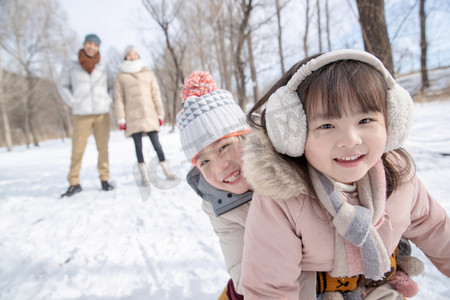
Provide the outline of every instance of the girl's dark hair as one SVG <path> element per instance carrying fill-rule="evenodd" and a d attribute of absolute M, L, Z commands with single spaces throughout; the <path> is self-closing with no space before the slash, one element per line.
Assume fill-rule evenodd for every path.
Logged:
<path fill-rule="evenodd" d="M 297 89 L 297 94 L 303 105 L 307 117 L 314 116 L 319 106 L 326 117 L 339 118 L 344 114 L 351 111 L 352 106 L 366 112 L 374 111 L 382 113 L 387 121 L 387 101 L 388 89 L 382 74 L 373 67 L 363 62 L 352 60 L 339 60 L 326 65 L 320 68 L 303 80 Z M 415 166 L 409 154 L 404 149 L 398 149 L 382 155 L 382 159 L 385 168 L 388 198 Z M 247 122 L 254 128 L 260 128 L 267 134 L 265 119 L 265 109 L 262 110 L 260 118 L 256 118 L 254 113 L 263 107 L 267 102 L 270 96 L 280 87 L 286 85 L 293 75 L 299 68 L 310 60 L 321 55 L 317 54 L 300 61 L 290 68 L 282 77 L 252 108 L 247 115 Z M 309 174 L 305 156 L 295 157 L 279 154 L 283 159 L 298 173 L 309 193 L 315 196 L 313 186 Z"/>

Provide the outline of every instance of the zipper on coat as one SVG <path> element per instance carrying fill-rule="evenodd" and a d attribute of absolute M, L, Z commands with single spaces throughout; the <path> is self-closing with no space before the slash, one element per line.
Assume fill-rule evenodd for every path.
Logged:
<path fill-rule="evenodd" d="M 89 73 L 90 83 L 90 87 L 91 103 L 91 114 L 94 114 L 94 88 L 93 83 L 92 74 L 94 71 L 94 69 L 90 75 Z"/>

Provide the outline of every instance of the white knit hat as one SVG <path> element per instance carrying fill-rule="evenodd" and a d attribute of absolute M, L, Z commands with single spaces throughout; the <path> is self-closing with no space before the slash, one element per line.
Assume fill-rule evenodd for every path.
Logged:
<path fill-rule="evenodd" d="M 219 89 L 201 96 L 191 96 L 187 98 L 181 111 L 177 114 L 176 121 L 179 127 L 182 150 L 189 161 L 193 160 L 197 153 L 212 143 L 230 134 L 243 131 L 249 128 L 245 121 L 245 115 L 241 108 L 236 103 L 231 93 L 225 90 Z"/>
<path fill-rule="evenodd" d="M 124 58 L 126 58 L 127 53 L 131 51 L 132 51 L 136 52 L 140 57 L 140 55 L 139 51 L 136 46 L 132 45 L 128 45 L 125 49 L 123 55 Z"/>
<path fill-rule="evenodd" d="M 303 80 L 317 70 L 330 63 L 341 60 L 354 60 L 366 63 L 373 67 L 381 73 L 387 85 L 388 90 L 387 105 L 387 137 L 385 152 L 399 148 L 407 138 L 412 125 L 413 115 L 413 102 L 409 93 L 396 83 L 394 79 L 379 59 L 367 52 L 359 50 L 348 49 L 329 52 L 319 56 L 303 65 L 294 73 L 286 85 L 279 88 L 270 96 L 266 106 L 266 112 L 265 116 L 268 135 L 271 142 L 274 147 L 278 152 L 294 157 L 298 157 L 303 155 L 307 134 L 307 124 L 306 115 L 301 102 L 296 91 Z"/>

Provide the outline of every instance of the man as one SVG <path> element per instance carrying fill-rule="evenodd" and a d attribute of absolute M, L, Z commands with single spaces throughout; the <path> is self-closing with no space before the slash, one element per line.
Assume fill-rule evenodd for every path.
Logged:
<path fill-rule="evenodd" d="M 114 189 L 108 182 L 109 176 L 108 146 L 110 127 L 110 120 L 109 113 L 112 103 L 112 99 L 109 93 L 112 88 L 112 81 L 108 79 L 108 71 L 106 66 L 100 59 L 99 47 L 101 42 L 99 37 L 94 34 L 88 34 L 85 38 L 83 48 L 78 51 L 78 59 L 68 60 L 63 67 L 58 84 L 58 90 L 62 98 L 72 109 L 73 125 L 72 148 L 71 164 L 69 173 L 67 178 L 70 185 L 67 191 L 61 197 L 67 196 L 68 197 L 82 191 L 79 179 L 82 159 L 89 136 L 93 132 L 97 148 L 99 154 L 97 168 L 100 176 L 101 186 L 103 190 L 108 191 Z"/>

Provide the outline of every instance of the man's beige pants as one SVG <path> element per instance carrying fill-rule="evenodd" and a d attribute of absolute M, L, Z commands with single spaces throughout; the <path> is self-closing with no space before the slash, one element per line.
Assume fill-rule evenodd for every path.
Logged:
<path fill-rule="evenodd" d="M 110 119 L 109 114 L 100 114 L 96 115 L 73 115 L 73 125 L 72 148 L 71 164 L 68 179 L 70 185 L 76 185 L 80 183 L 79 176 L 81 167 L 82 159 L 89 136 L 93 132 L 98 152 L 98 161 L 97 168 L 100 175 L 100 181 L 107 181 L 109 178 L 109 170 L 108 147 L 110 128 Z"/>

